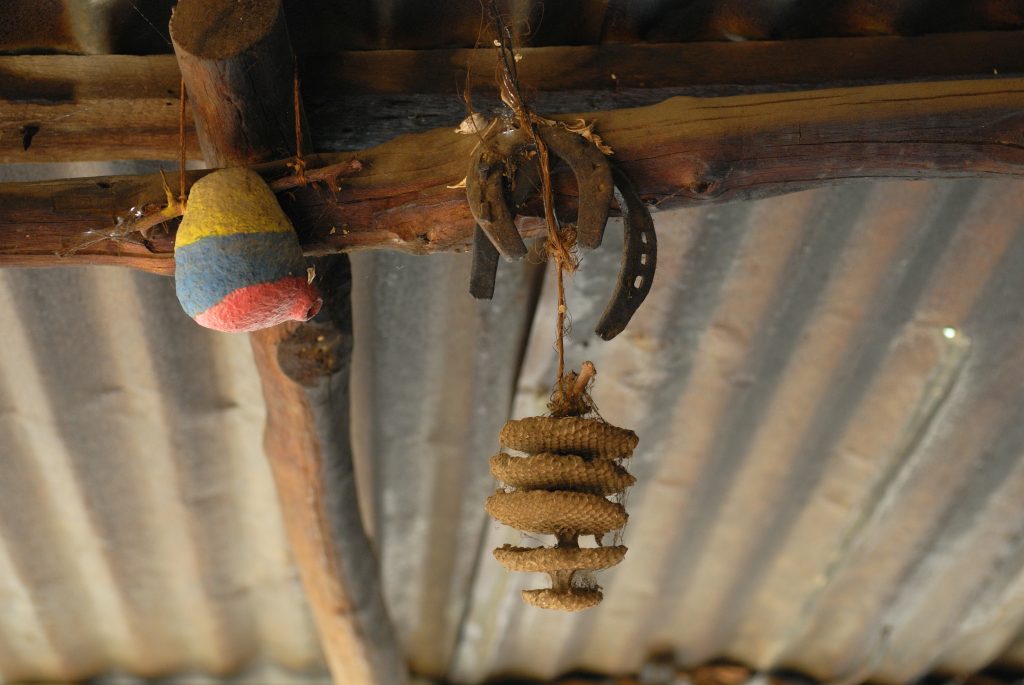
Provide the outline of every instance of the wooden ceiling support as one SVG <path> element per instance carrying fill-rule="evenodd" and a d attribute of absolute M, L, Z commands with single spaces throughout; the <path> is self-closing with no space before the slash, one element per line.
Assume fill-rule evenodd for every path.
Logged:
<path fill-rule="evenodd" d="M 583 114 L 615 152 L 613 159 L 626 171 L 645 200 L 663 208 L 758 198 L 837 183 L 848 179 L 1024 177 L 1024 78 L 905 84 L 711 98 L 675 98 L 647 107 Z M 470 243 L 474 224 L 462 189 L 455 187 L 465 176 L 476 138 L 441 129 L 420 134 L 406 135 L 365 151 L 320 156 L 312 165 L 359 160 L 364 170 L 344 178 L 337 193 L 323 186 L 292 189 L 279 195 L 309 256 L 372 248 L 397 249 L 419 254 L 465 249 Z M 157 231 L 147 244 L 134 233 L 121 240 L 95 240 L 134 208 L 164 202 L 159 176 L 100 178 L 38 183 L 0 184 L 0 266 L 45 266 L 100 263 L 118 264 L 165 273 L 173 271 L 173 237 Z M 270 179 L 290 174 L 283 160 L 258 169 Z M 539 223 L 526 221 L 520 226 L 526 237 L 542 233 Z M 571 203 L 573 188 L 562 183 L 560 195 Z"/>
<path fill-rule="evenodd" d="M 400 685 L 407 681 L 406 669 L 383 604 L 375 559 L 358 510 L 348 426 L 349 379 L 352 345 L 350 288 L 351 278 L 347 255 L 326 258 L 317 264 L 318 280 L 325 301 L 321 312 L 312 322 L 284 324 L 250 336 L 267 406 L 265 449 L 274 477 L 289 541 L 320 637 L 327 663 L 335 682 L 356 685 Z M 245 165 L 294 154 L 293 57 L 279 0 L 259 0 L 242 4 L 227 0 L 181 0 L 171 20 L 171 34 L 192 107 L 205 160 L 212 166 Z"/>
<path fill-rule="evenodd" d="M 777 92 L 874 84 L 1016 77 L 1024 75 L 1024 31 L 991 31 L 905 37 L 883 36 L 766 41 L 597 45 L 524 48 L 518 75 L 537 111 L 549 113 L 612 109 L 650 105 L 678 95 L 726 95 L 744 92 Z M 117 159 L 174 159 L 177 155 L 177 93 L 179 70 L 172 56 L 89 55 L 0 56 L 0 163 L 90 161 Z M 472 92 L 481 110 L 494 102 L 494 51 L 485 49 L 355 51 L 300 56 L 300 70 L 317 152 L 370 148 L 400 134 L 453 126 L 464 116 L 465 107 L 458 93 L 469 73 L 472 77 Z M 202 156 L 190 132 L 189 158 L 198 159 Z"/>

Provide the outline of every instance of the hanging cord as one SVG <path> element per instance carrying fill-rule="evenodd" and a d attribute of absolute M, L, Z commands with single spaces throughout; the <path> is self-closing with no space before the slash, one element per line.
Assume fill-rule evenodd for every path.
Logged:
<path fill-rule="evenodd" d="M 148 214 L 139 213 L 124 223 L 120 229 L 122 233 L 137 231 L 142 235 L 144 241 L 148 241 L 152 231 L 157 225 L 164 224 L 167 220 L 182 216 L 185 212 L 187 199 L 186 184 L 186 143 L 185 132 L 186 110 L 186 91 L 183 76 L 179 80 L 178 143 L 179 154 L 178 165 L 178 195 L 174 195 L 163 169 L 159 169 L 167 205 L 158 211 Z"/>
<path fill-rule="evenodd" d="M 571 252 L 573 238 L 568 231 L 562 232 L 555 215 L 548 148 L 536 129 L 536 118 L 522 96 L 518 78 L 512 33 L 502 16 L 496 0 L 491 0 L 490 10 L 499 38 L 494 42 L 498 55 L 498 77 L 501 99 L 514 113 L 522 130 L 528 134 L 537 149 L 541 171 L 542 195 L 547 233 L 546 251 L 553 258 L 557 280 L 556 349 L 558 357 L 556 384 L 556 392 L 564 396 L 568 395 L 566 384 L 564 341 L 568 308 L 565 299 L 564 274 L 574 272 L 578 264 Z"/>
<path fill-rule="evenodd" d="M 186 144 L 185 133 L 186 111 L 186 92 L 184 78 L 180 78 L 179 103 L 179 189 L 178 202 L 183 211 L 186 204 L 186 180 L 185 176 L 186 158 Z"/>
<path fill-rule="evenodd" d="M 305 175 L 306 164 L 303 157 L 302 144 L 301 111 L 300 88 L 297 57 L 293 53 L 293 99 L 295 143 L 295 162 L 288 165 L 292 169 L 297 180 L 300 185 L 307 185 L 308 182 Z"/>

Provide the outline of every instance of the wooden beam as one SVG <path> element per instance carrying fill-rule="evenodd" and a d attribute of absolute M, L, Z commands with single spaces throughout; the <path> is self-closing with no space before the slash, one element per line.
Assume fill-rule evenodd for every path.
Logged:
<path fill-rule="evenodd" d="M 335 682 L 356 685 L 401 685 L 407 681 L 406 669 L 383 603 L 375 559 L 360 516 L 348 429 L 348 386 L 352 346 L 351 313 L 351 276 L 347 255 L 322 259 L 317 268 L 324 303 L 320 314 L 310 323 L 291 322 L 249 335 L 267 406 L 265 451 L 272 470 L 290 545 L 308 598 L 328 666 Z M 242 5 L 231 0 L 180 0 L 171 19 L 170 32 L 195 116 L 200 145 L 207 164 L 218 166 L 246 165 L 295 153 L 295 110 L 292 100 L 294 63 L 280 0 L 253 0 Z"/>
<path fill-rule="evenodd" d="M 649 105 L 677 95 L 714 95 L 830 87 L 854 84 L 1024 76 L 1024 31 L 1005 31 L 894 37 L 825 38 L 800 40 L 524 48 L 519 76 L 539 111 L 557 113 Z M 0 59 L 0 163 L 125 159 L 174 159 L 177 154 L 176 98 L 179 75 L 173 56 L 15 56 Z M 416 51 L 368 51 L 306 56 L 300 67 L 316 149 L 322 152 L 364 148 L 382 143 L 395 135 L 453 125 L 466 111 L 459 95 L 467 72 L 472 74 L 473 93 L 481 107 L 493 102 L 493 55 L 490 49 Z M 190 158 L 202 157 L 193 134 L 188 141 Z"/>
<path fill-rule="evenodd" d="M 0 56 L 0 163 L 94 161 L 117 159 L 176 159 L 178 142 L 178 88 L 180 76 L 174 56 L 149 57 L 123 56 Z M 188 151 L 190 159 L 200 159 L 201 155 L 189 116 Z"/>
<path fill-rule="evenodd" d="M 714 98 L 674 98 L 654 106 L 581 115 L 596 121 L 597 128 L 644 198 L 665 207 L 758 198 L 861 178 L 908 178 L 1024 177 L 1024 78 L 863 87 Z M 279 195 L 310 256 L 379 247 L 421 254 L 464 249 L 470 242 L 473 224 L 462 189 L 450 188 L 464 177 L 476 139 L 445 129 L 401 137 L 363 152 L 322 156 L 319 164 L 358 159 L 365 169 L 344 179 L 337 194 L 324 187 L 297 189 Z M 159 177 L 124 177 L 0 185 L 0 266 L 114 263 L 167 273 L 171 272 L 171 238 L 157 235 L 150 244 L 104 240 L 59 257 L 111 227 L 133 207 L 160 205 L 163 197 Z M 282 162 L 259 168 L 270 178 L 288 174 Z M 522 228 L 528 236 L 540 231 L 528 222 Z M 561 184 L 561 195 L 571 198 L 572 188 Z"/>
<path fill-rule="evenodd" d="M 827 86 L 857 82 L 899 82 L 1001 75 L 1008 76 L 1024 74 L 1024 31 L 936 34 L 913 37 L 886 36 L 766 41 L 618 44 L 521 48 L 522 60 L 516 65 L 522 86 L 528 91 L 578 91 L 739 86 L 765 88 Z M 304 79 L 319 98 L 333 92 L 351 95 L 457 94 L 469 74 L 472 90 L 494 91 L 495 52 L 489 46 L 483 49 L 358 51 L 327 55 L 307 55 L 304 64 Z"/>
<path fill-rule="evenodd" d="M 313 322 L 284 324 L 250 336 L 267 408 L 265 447 L 276 485 L 291 546 L 315 620 L 334 681 L 340 685 L 402 685 L 407 682 L 406 670 L 380 594 L 377 564 L 361 521 L 349 436 L 349 383 L 352 347 L 350 291 L 351 277 L 347 258 L 315 261 L 325 306 Z"/>

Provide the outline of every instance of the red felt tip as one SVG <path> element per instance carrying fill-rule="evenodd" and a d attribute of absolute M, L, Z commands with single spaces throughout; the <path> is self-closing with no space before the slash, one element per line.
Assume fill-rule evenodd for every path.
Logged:
<path fill-rule="evenodd" d="M 224 332 L 247 332 L 265 328 L 289 321 L 307 321 L 318 313 L 323 303 L 317 288 L 302 277 L 290 276 L 274 282 L 243 287 L 233 291 L 223 298 L 219 303 L 195 316 L 195 320 L 205 327 Z"/>

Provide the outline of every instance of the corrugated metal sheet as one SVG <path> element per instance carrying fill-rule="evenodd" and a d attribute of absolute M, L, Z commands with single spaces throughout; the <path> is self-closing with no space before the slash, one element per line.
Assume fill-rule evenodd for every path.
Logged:
<path fill-rule="evenodd" d="M 654 290 L 628 330 L 610 344 L 589 333 L 612 287 L 619 256 L 617 224 L 570 282 L 570 363 L 593 359 L 599 370 L 595 399 L 608 421 L 635 428 L 642 438 L 631 468 L 640 480 L 628 495 L 627 560 L 599 577 L 607 596 L 600 608 L 577 616 L 546 613 L 522 605 L 517 592 L 545 580 L 502 570 L 489 550 L 519 535 L 487 519 L 482 502 L 494 485 L 486 468 L 504 418 L 542 412 L 554 371 L 552 282 L 536 264 L 503 264 L 495 301 L 477 304 L 467 295 L 467 256 L 358 255 L 354 258 L 356 330 L 353 431 L 365 512 L 381 559 L 385 596 L 408 658 L 418 672 L 467 684 L 510 673 L 547 677 L 573 669 L 635 673 L 651 655 L 668 653 L 687 665 L 726 655 L 763 669 L 791 666 L 823 679 L 858 673 L 886 683 L 906 682 L 929 670 L 965 675 L 994 662 L 1024 669 L 1024 261 L 1024 187 L 1018 182 L 855 183 L 767 200 L 656 213 L 661 253 Z M 180 315 L 169 280 L 100 268 L 0 273 L 0 675 L 7 680 L 85 676 L 97 673 L 238 675 L 242 681 L 324 680 L 324 668 L 283 535 L 273 487 L 260 451 L 261 399 L 245 338 L 203 332 Z"/>
<path fill-rule="evenodd" d="M 459 627 L 468 604 L 486 520 L 481 515 L 481 499 L 492 486 L 487 459 L 496 435 L 509 412 L 520 359 L 534 309 L 538 271 L 536 265 L 503 269 L 493 301 L 479 304 L 468 295 L 469 261 L 466 256 L 436 255 L 428 258 L 383 253 L 353 255 L 356 344 L 352 388 L 354 451 L 358 470 L 373 499 L 366 503 L 367 517 L 379 549 L 384 593 L 403 647 L 417 672 L 442 675 L 456 649 Z"/>
<path fill-rule="evenodd" d="M 571 363 L 593 359 L 599 371 L 595 400 L 608 421 L 636 428 L 642 439 L 632 467 L 640 482 L 628 496 L 627 560 L 601 577 L 607 596 L 600 608 L 580 615 L 547 614 L 521 604 L 518 589 L 544 584 L 542 578 L 504 572 L 489 550 L 520 535 L 485 519 L 481 505 L 492 484 L 484 470 L 508 401 L 519 416 L 542 412 L 553 374 L 551 282 L 545 281 L 513 399 L 507 374 L 517 363 L 523 304 L 502 295 L 492 307 L 476 305 L 465 293 L 466 258 L 364 257 L 357 345 L 366 351 L 355 393 L 367 438 L 356 453 L 375 475 L 373 516 L 388 597 L 407 651 L 419 670 L 470 684 L 501 673 L 547 677 L 576 668 L 612 673 L 635 672 L 650 655 L 669 651 L 685 664 L 727 655 L 761 668 L 794 667 L 826 679 L 862 671 L 883 682 L 904 682 L 932 669 L 968 674 L 997 659 L 1021 667 L 1024 585 L 1024 374 L 1021 275 L 1024 271 L 1024 194 L 1018 182 L 861 183 L 762 201 L 657 214 L 662 257 L 653 293 L 628 330 L 613 343 L 598 342 L 590 332 L 611 289 L 618 258 L 615 240 L 588 257 L 570 285 Z M 524 288 L 509 279 L 528 278 L 513 265 L 503 267 L 499 283 Z"/>
<path fill-rule="evenodd" d="M 170 279 L 113 268 L 0 271 L 0 651 L 0 682 L 46 679 L 77 679 L 110 672 L 147 676 L 188 673 L 238 676 L 242 682 L 326 681 L 326 669 L 285 538 L 272 479 L 262 453 L 263 400 L 245 336 L 217 335 L 196 326 L 180 311 Z M 49 171 L 114 173 L 103 165 L 20 170 L 22 175 Z"/>

